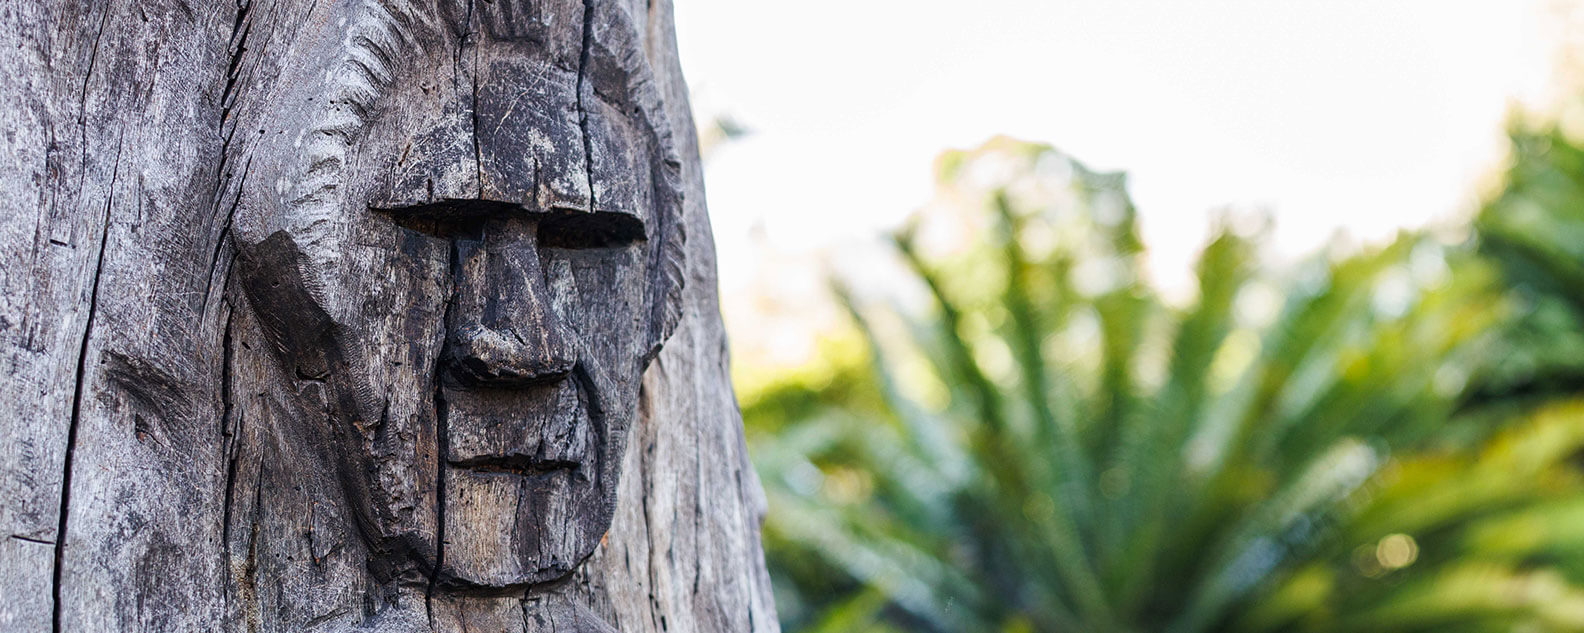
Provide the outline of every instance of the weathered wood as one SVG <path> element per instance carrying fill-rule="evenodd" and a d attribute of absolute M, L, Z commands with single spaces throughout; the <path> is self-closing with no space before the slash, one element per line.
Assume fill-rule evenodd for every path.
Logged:
<path fill-rule="evenodd" d="M 0 631 L 775 631 L 776 625 L 757 535 L 764 504 L 744 450 L 715 295 L 714 262 L 691 118 L 671 32 L 670 3 L 620 0 L 306 0 L 165 2 L 46 2 L 0 7 L 1 201 L 9 211 L 0 222 L 0 399 L 9 409 L 0 421 Z"/>

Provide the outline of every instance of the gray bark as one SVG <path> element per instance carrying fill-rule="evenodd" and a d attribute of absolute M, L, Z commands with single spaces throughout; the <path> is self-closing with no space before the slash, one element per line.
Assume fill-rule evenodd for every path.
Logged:
<path fill-rule="evenodd" d="M 748 460 L 728 369 L 699 160 L 666 0 L 279 0 L 19 3 L 0 5 L 0 359 L 0 441 L 0 631 L 777 631 L 758 535 L 764 504 Z"/>

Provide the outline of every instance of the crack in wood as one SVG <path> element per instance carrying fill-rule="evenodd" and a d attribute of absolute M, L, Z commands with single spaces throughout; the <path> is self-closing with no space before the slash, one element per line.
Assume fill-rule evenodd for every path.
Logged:
<path fill-rule="evenodd" d="M 448 412 L 442 380 L 443 364 L 436 363 L 433 380 L 433 404 L 435 412 L 436 451 L 435 480 L 436 514 L 435 558 L 433 567 L 429 572 L 429 581 L 425 594 L 425 614 L 432 628 L 434 624 L 433 598 L 445 564 L 446 512 L 445 477 L 449 459 Z M 454 240 L 448 245 L 449 259 L 449 270 L 454 277 L 462 265 L 459 248 Z M 441 323 L 452 323 L 456 301 L 455 289 L 451 288 L 444 306 Z"/>
<path fill-rule="evenodd" d="M 594 212 L 598 207 L 596 201 L 594 171 L 593 164 L 595 160 L 589 128 L 587 105 L 584 102 L 585 87 L 588 82 L 587 74 L 592 48 L 594 13 L 593 0 L 583 0 L 582 46 L 579 60 L 578 79 L 576 86 L 576 103 L 584 153 L 585 180 L 588 185 L 589 211 Z"/>
<path fill-rule="evenodd" d="M 227 617 L 231 612 L 230 597 L 233 584 L 232 545 L 231 533 L 236 482 L 239 459 L 239 449 L 244 439 L 243 419 L 234 408 L 232 391 L 234 378 L 232 366 L 235 361 L 233 330 L 234 326 L 234 307 L 226 300 L 227 312 L 223 328 L 220 391 L 222 406 L 221 420 L 222 454 L 226 466 L 221 526 L 221 572 L 226 584 L 223 596 Z"/>
<path fill-rule="evenodd" d="M 119 173 L 122 139 L 118 138 L 117 149 L 111 172 L 111 179 L 107 190 L 101 237 L 87 306 L 88 310 L 78 352 L 71 412 L 65 448 L 53 571 L 52 576 L 52 595 L 53 599 L 52 630 L 59 633 L 62 614 L 62 574 L 67 536 L 74 454 L 81 417 L 81 407 L 84 395 L 88 351 L 98 304 L 98 296 L 110 231 L 115 188 Z"/>
<path fill-rule="evenodd" d="M 474 183 L 477 188 L 476 197 L 483 199 L 486 189 L 484 180 L 482 150 L 479 134 L 479 81 L 480 67 L 478 33 L 475 29 L 474 13 L 476 0 L 469 0 L 467 15 L 467 32 L 462 43 L 463 48 L 472 43 L 473 62 L 471 70 L 471 95 L 472 101 L 470 111 L 472 122 L 471 131 L 474 153 L 475 176 Z"/>

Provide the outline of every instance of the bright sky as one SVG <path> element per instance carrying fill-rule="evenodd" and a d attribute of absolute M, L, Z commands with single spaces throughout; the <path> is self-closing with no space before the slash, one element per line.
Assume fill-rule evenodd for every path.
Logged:
<path fill-rule="evenodd" d="M 721 147 L 707 165 L 706 182 L 726 293 L 749 281 L 758 253 L 747 235 L 759 224 L 776 250 L 805 251 L 863 238 L 894 225 L 931 196 L 932 160 L 942 149 L 974 147 L 997 133 L 1051 143 L 1095 168 L 1128 171 L 1157 279 L 1168 284 L 1185 275 L 1214 207 L 1230 205 L 1269 207 L 1277 217 L 1276 248 L 1287 255 L 1313 250 L 1339 227 L 1368 240 L 1468 208 L 1476 179 L 1501 157 L 1501 124 L 1512 101 L 1539 99 L 1551 74 L 1554 39 L 1544 0 L 1368 0 L 1066 1 L 802 0 L 795 2 L 676 0 L 677 28 L 683 63 L 700 113 L 726 113 L 751 129 L 752 135 Z"/>

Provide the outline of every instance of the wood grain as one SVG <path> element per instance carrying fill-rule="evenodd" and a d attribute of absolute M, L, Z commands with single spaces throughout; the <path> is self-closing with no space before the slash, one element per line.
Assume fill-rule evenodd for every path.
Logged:
<path fill-rule="evenodd" d="M 676 53 L 669 1 L 304 0 L 95 2 L 61 0 L 0 6 L 0 252 L 0 402 L 0 531 L 0 631 L 777 631 L 759 540 L 764 503 L 746 455 L 715 292 L 715 264 L 692 121 Z M 464 338 L 469 323 L 507 338 Z M 543 338 L 564 324 L 568 342 Z M 466 245 L 483 248 L 473 271 Z"/>

